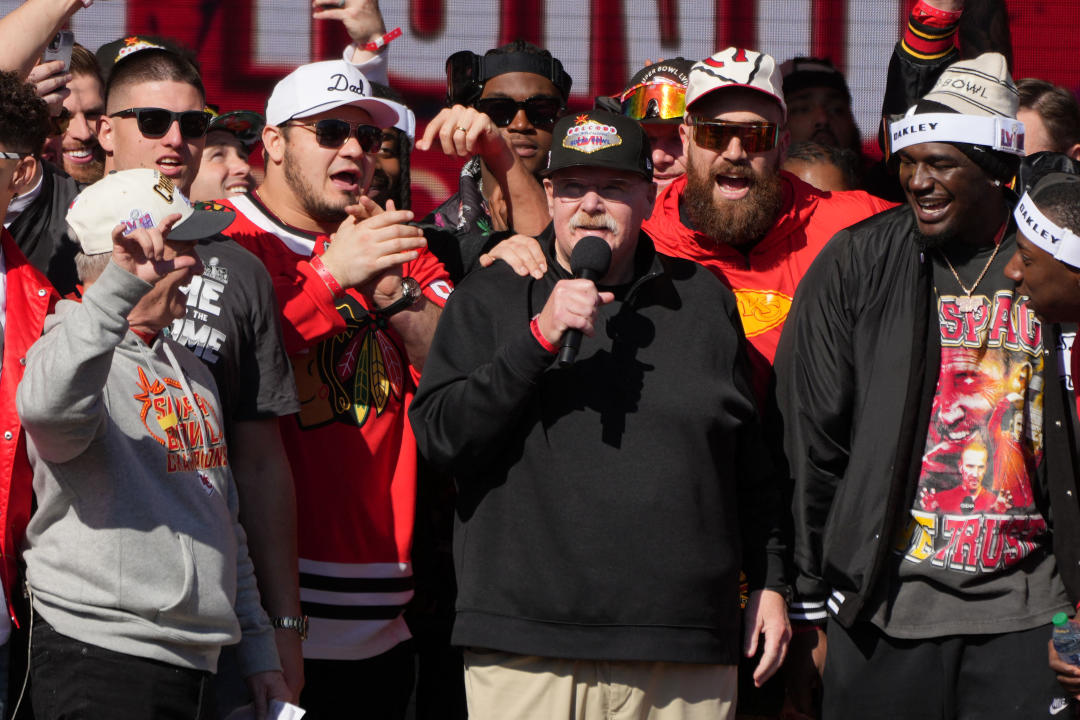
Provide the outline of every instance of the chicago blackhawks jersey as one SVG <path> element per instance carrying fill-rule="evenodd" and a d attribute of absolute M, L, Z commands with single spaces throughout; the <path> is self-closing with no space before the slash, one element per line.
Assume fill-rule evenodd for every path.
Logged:
<path fill-rule="evenodd" d="M 410 560 L 416 487 L 417 451 L 407 414 L 420 374 L 407 357 L 402 339 L 388 324 L 375 322 L 362 296 L 353 289 L 337 300 L 311 266 L 308 258 L 324 253 L 330 238 L 289 227 L 269 211 L 253 193 L 221 202 L 237 210 L 238 217 L 226 234 L 263 260 L 274 282 L 286 349 L 292 364 L 300 400 L 300 412 L 282 419 L 281 428 L 296 484 L 302 609 L 310 618 L 310 635 L 304 646 L 304 657 L 322 659 L 359 659 L 379 655 L 410 636 L 401 613 L 414 592 Z M 403 275 L 417 280 L 426 298 L 442 307 L 452 288 L 443 267 L 432 254 L 422 251 L 417 259 L 404 265 Z"/>

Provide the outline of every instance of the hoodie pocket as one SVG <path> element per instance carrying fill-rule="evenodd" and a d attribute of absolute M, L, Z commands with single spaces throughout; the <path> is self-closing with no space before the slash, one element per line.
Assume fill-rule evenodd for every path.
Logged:
<path fill-rule="evenodd" d="M 182 584 L 177 593 L 171 598 L 163 598 L 168 604 L 158 609 L 158 616 L 169 616 L 197 614 L 198 609 L 196 576 L 194 554 L 191 537 L 177 533 L 179 556 L 179 565 L 176 569 L 178 578 L 182 571 Z"/>

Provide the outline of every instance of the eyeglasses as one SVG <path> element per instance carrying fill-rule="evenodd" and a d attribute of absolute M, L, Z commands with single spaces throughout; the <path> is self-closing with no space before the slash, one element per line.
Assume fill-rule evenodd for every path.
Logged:
<path fill-rule="evenodd" d="M 733 138 L 738 138 L 743 149 L 748 153 L 766 152 L 774 148 L 778 139 L 778 124 L 769 122 L 746 122 L 708 121 L 692 117 L 687 118 L 687 123 L 693 127 L 694 142 L 700 147 L 721 152 L 727 149 Z"/>
<path fill-rule="evenodd" d="M 560 98 L 545 95 L 535 95 L 524 101 L 518 101 L 511 98 L 501 97 L 492 97 L 479 100 L 474 103 L 474 107 L 479 111 L 489 116 L 497 127 L 507 127 L 513 120 L 519 111 L 523 109 L 530 124 L 537 127 L 550 126 L 554 124 L 563 108 L 562 102 Z"/>
<path fill-rule="evenodd" d="M 346 143 L 350 135 L 355 136 L 363 152 L 368 154 L 378 152 L 382 141 L 382 129 L 373 125 L 358 123 L 353 123 L 342 119 L 328 118 L 313 122 L 290 121 L 286 124 L 305 128 L 315 133 L 317 143 L 322 147 L 331 148 L 340 148 Z"/>
<path fill-rule="evenodd" d="M 32 154 L 28 152 L 14 152 L 0 151 L 0 159 L 8 159 L 19 160 Z"/>
<path fill-rule="evenodd" d="M 164 136 L 169 130 L 174 122 L 178 122 L 181 135 L 186 139 L 197 139 L 205 136 L 212 116 L 204 110 L 175 112 L 167 109 L 148 107 L 138 107 L 112 113 L 109 117 L 135 117 L 140 131 L 147 138 L 159 138 Z"/>
<path fill-rule="evenodd" d="M 619 96 L 622 114 L 637 120 L 657 120 L 682 119 L 685 109 L 685 86 L 668 83 L 653 82 L 640 84 L 626 90 Z"/>

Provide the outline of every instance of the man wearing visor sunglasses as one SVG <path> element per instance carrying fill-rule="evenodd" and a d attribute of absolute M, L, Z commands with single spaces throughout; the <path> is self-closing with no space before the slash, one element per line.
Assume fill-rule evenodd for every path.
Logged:
<path fill-rule="evenodd" d="M 626 90 L 616 96 L 623 114 L 640 122 L 650 140 L 654 167 L 654 183 L 661 189 L 685 173 L 685 160 L 678 128 L 684 116 L 686 87 L 692 62 L 680 57 L 675 57 L 645 66 L 632 77 Z"/>

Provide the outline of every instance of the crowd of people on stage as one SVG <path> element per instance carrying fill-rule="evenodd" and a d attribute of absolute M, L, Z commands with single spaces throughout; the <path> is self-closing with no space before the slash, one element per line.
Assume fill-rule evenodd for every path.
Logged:
<path fill-rule="evenodd" d="M 1080 669 L 1054 650 L 1051 618 L 1075 614 L 1080 596 L 1080 353 L 1071 352 L 1080 316 L 1080 105 L 1072 91 L 1038 78 L 1015 78 L 1004 1 L 917 0 L 881 81 L 880 158 L 865 151 L 845 76 L 828 58 L 776 58 L 755 48 L 727 47 L 704 59 L 655 58 L 631 75 L 624 90 L 580 110 L 568 108 L 574 80 L 551 52 L 524 41 L 446 58 L 446 107 L 424 125 L 389 81 L 395 37 L 374 0 L 314 1 L 314 21 L 342 24 L 352 41 L 337 58 L 295 66 L 258 108 L 220 108 L 204 86 L 197 54 L 166 35 L 128 35 L 55 61 L 41 54 L 76 13 L 94 13 L 93 0 L 27 0 L 0 20 L 0 580 L 8 612 L 0 614 L 0 716 L 19 718 L 290 718 L 298 705 L 308 718 L 754 720 L 1080 717 Z M 411 154 L 440 153 L 463 162 L 457 191 L 424 218 L 411 210 Z"/>

